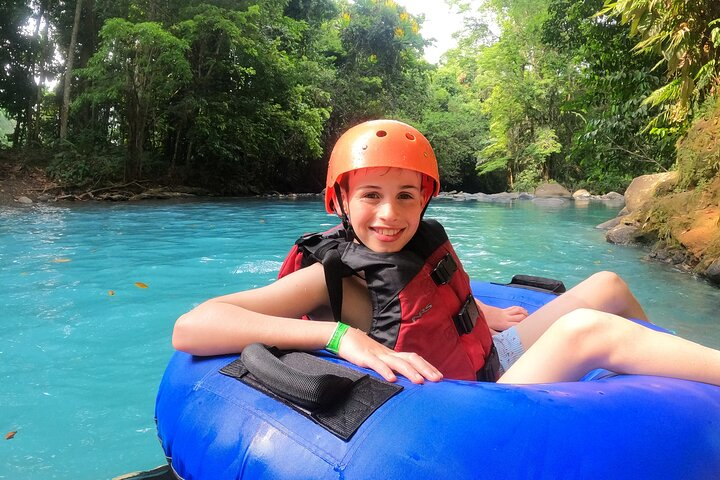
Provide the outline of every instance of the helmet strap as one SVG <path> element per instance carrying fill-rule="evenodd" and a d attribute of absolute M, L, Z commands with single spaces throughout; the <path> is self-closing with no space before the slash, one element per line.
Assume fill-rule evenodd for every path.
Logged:
<path fill-rule="evenodd" d="M 423 194 L 428 198 L 425 202 L 425 204 L 420 216 L 420 220 L 422 220 L 427 209 L 433 197 L 433 192 L 435 188 L 436 184 L 434 179 L 432 182 L 423 182 L 423 188 L 426 189 L 429 183 L 430 185 L 430 190 L 427 194 Z"/>
<path fill-rule="evenodd" d="M 420 220 L 422 220 L 427 209 L 429 205 L 430 201 L 430 199 L 429 198 L 425 205 L 420 215 Z"/>
<path fill-rule="evenodd" d="M 335 200 L 340 211 L 340 218 L 344 229 L 346 233 L 347 240 L 352 242 L 355 238 L 355 234 L 349 220 L 349 218 L 344 208 L 342 198 L 342 192 L 340 187 L 338 183 L 335 183 L 333 188 L 335 193 Z"/>

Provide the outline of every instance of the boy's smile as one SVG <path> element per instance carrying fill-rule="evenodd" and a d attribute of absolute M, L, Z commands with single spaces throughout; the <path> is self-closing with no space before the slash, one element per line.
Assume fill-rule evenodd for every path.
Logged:
<path fill-rule="evenodd" d="M 421 174 L 412 170 L 393 168 L 376 167 L 357 170 L 349 174 L 346 206 L 352 227 L 359 240 L 370 249 L 377 252 L 396 252 L 402 249 L 417 231 L 424 204 L 424 199 L 421 188 Z"/>

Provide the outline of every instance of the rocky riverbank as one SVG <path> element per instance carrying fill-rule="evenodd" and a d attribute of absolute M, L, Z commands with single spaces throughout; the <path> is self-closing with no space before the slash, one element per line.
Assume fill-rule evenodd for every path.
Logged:
<path fill-rule="evenodd" d="M 509 203 L 517 201 L 528 201 L 547 207 L 560 207 L 574 203 L 601 202 L 623 208 L 619 216 L 597 227 L 607 230 L 606 238 L 609 242 L 626 245 L 640 245 L 649 247 L 648 259 L 670 263 L 683 270 L 702 276 L 720 286 L 720 179 L 702 193 L 692 192 L 672 193 L 678 181 L 678 173 L 649 175 L 636 178 L 623 195 L 613 192 L 603 195 L 592 195 L 582 189 L 572 193 L 557 183 L 542 184 L 534 193 L 499 193 L 495 194 L 452 192 L 441 192 L 438 201 L 475 201 L 495 203 Z M 26 167 L 0 162 L 0 206 L 19 206 L 46 202 L 91 200 L 124 201 L 151 199 L 170 199 L 208 196 L 207 192 L 186 188 L 167 188 L 135 183 L 76 193 L 68 193 L 46 176 L 42 168 Z M 295 197 L 312 196 L 317 194 L 276 195 L 278 197 Z"/>
<path fill-rule="evenodd" d="M 209 193 L 201 189 L 186 187 L 167 187 L 152 185 L 147 182 L 132 182 L 85 190 L 67 189 L 59 185 L 47 176 L 42 168 L 29 166 L 11 162 L 0 159 L 0 206 L 19 206 L 37 203 L 85 201 L 90 200 L 113 201 L 122 201 L 156 199 L 173 199 L 200 196 L 209 196 Z"/>
<path fill-rule="evenodd" d="M 18 165 L 0 161 L 0 206 L 16 205 L 24 203 L 32 203 L 31 196 L 37 197 L 44 189 L 48 185 L 52 183 L 47 178 L 43 170 L 38 168 L 29 168 Z"/>
<path fill-rule="evenodd" d="M 607 230 L 606 238 L 609 242 L 624 245 L 639 244 L 651 247 L 646 258 L 672 264 L 678 268 L 704 277 L 716 285 L 720 285 L 720 177 L 703 188 L 690 191 L 676 191 L 679 179 L 678 171 L 638 177 L 632 182 L 625 193 L 626 206 L 617 217 L 597 227 Z"/>
<path fill-rule="evenodd" d="M 581 203 L 586 202 L 600 202 L 619 207 L 624 204 L 624 196 L 616 192 L 612 192 L 602 195 L 592 195 L 585 190 L 579 190 L 572 194 L 562 185 L 555 183 L 546 183 L 539 186 L 533 193 L 523 192 L 505 192 L 493 194 L 477 193 L 469 193 L 453 191 L 449 192 L 441 192 L 438 198 L 440 200 L 469 201 L 476 201 L 492 203 L 508 203 L 525 200 L 530 201 L 536 204 L 550 207 L 567 205 L 571 202 Z"/>

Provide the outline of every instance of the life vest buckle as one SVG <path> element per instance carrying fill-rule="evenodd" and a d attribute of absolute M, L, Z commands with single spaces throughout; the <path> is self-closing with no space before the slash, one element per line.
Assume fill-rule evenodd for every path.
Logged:
<path fill-rule="evenodd" d="M 450 253 L 447 253 L 438 263 L 431 273 L 431 276 L 436 285 L 444 285 L 448 283 L 458 268 L 457 264 Z"/>
<path fill-rule="evenodd" d="M 478 307 L 472 294 L 469 294 L 459 312 L 453 319 L 459 335 L 469 334 L 474 328 L 480 313 Z"/>

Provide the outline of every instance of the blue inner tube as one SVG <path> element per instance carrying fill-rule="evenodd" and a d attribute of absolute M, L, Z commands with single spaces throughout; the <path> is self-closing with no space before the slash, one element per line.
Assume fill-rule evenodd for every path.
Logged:
<path fill-rule="evenodd" d="M 176 476 L 187 479 L 365 479 L 372 478 L 455 479 L 514 478 L 711 479 L 720 475 L 720 387 L 700 383 L 657 377 L 590 372 L 583 381 L 521 386 L 447 380 L 417 386 L 402 378 L 397 381 L 404 388 L 372 413 L 347 442 L 285 403 L 218 371 L 239 356 L 195 357 L 177 351 L 171 359 L 161 383 L 156 404 L 157 427 L 162 446 Z M 520 304 L 532 312 L 555 296 L 543 292 L 473 281 L 473 294 L 485 303 L 501 307 Z M 315 358 L 376 376 L 326 353 L 316 351 Z"/>

